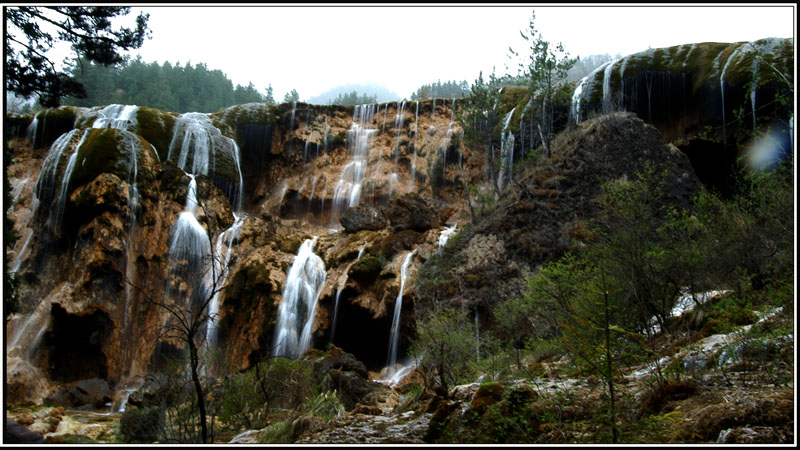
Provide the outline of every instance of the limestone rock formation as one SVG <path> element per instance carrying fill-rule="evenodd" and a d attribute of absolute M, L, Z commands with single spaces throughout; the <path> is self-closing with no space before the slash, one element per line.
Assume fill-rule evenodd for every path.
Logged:
<path fill-rule="evenodd" d="M 185 352 L 183 341 L 167 330 L 199 303 L 209 318 L 195 337 L 216 359 L 207 363 L 208 376 L 245 369 L 274 353 L 276 335 L 306 333 L 306 326 L 282 329 L 281 314 L 291 269 L 306 241 L 315 241 L 313 264 L 325 275 L 311 303 L 289 313 L 311 317 L 307 325 L 311 349 L 333 344 L 354 359 L 325 369 L 333 381 L 353 387 L 347 405 L 354 408 L 368 393 L 365 371 L 378 373 L 387 365 L 394 311 L 398 312 L 399 351 L 404 353 L 414 332 L 416 303 L 424 297 L 425 268 L 436 265 L 459 282 L 442 284 L 445 298 L 487 315 L 492 302 L 519 295 L 524 276 L 558 255 L 584 234 L 583 224 L 597 212 L 596 197 L 603 182 L 629 178 L 649 164 L 668 172 L 671 200 L 683 204 L 701 188 L 691 166 L 698 161 L 685 156 L 706 125 L 717 125 L 746 99 L 747 74 L 766 77 L 766 69 L 744 45 L 699 44 L 629 56 L 587 79 L 572 126 L 561 116 L 555 126 L 565 130 L 553 143 L 549 167 L 520 171 L 498 196 L 502 207 L 491 217 L 480 217 L 444 248 L 437 245 L 445 224 L 462 226 L 469 218 L 464 187 L 475 186 L 470 202 L 487 202 L 492 195 L 488 153 L 465 145 L 456 115 L 460 99 L 434 99 L 355 106 L 238 104 L 213 114 L 176 113 L 129 105 L 48 108 L 33 116 L 8 116 L 9 163 L 7 169 L 12 202 L 7 213 L 19 238 L 6 255 L 18 281 L 19 312 L 7 317 L 7 391 L 10 402 L 40 402 L 89 379 L 103 379 L 113 391 L 142 382 Z M 497 112 L 509 115 L 508 133 L 520 134 L 510 160 L 523 161 L 534 142 L 521 119 L 531 95 L 525 89 L 503 88 Z M 764 60 L 785 65 L 785 42 L 755 43 Z M 761 108 L 775 86 L 767 83 L 756 95 L 757 124 L 768 119 Z M 621 94 L 618 104 L 633 112 L 588 117 Z M 721 136 L 740 141 L 743 126 L 730 124 Z M 668 98 L 685 98 L 687 103 L 665 105 Z M 62 398 L 62 405 L 81 402 Z M 769 118 L 785 113 L 776 108 Z"/>

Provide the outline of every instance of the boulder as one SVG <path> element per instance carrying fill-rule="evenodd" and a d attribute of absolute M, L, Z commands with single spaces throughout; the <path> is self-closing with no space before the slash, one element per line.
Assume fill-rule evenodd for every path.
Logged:
<path fill-rule="evenodd" d="M 389 201 L 386 210 L 386 214 L 390 221 L 394 231 L 400 231 L 410 229 L 415 231 L 422 232 L 441 225 L 441 219 L 435 209 L 422 197 L 417 194 L 411 193 L 394 198 Z"/>
<path fill-rule="evenodd" d="M 341 348 L 334 346 L 324 355 L 324 357 L 315 364 L 315 373 L 324 376 L 324 374 L 334 369 L 344 371 L 354 372 L 364 379 L 368 379 L 368 372 L 365 365 L 360 361 L 356 359 L 354 355 L 343 351 Z"/>
<path fill-rule="evenodd" d="M 9 444 L 44 444 L 45 440 L 42 434 L 37 432 L 32 431 L 19 424 L 10 418 L 6 418 L 6 425 L 4 430 L 3 439 L 4 443 Z"/>
<path fill-rule="evenodd" d="M 351 354 L 345 352 L 339 348 L 334 346 L 324 355 L 314 362 L 314 375 L 321 379 L 325 378 L 325 389 L 336 391 L 346 410 L 353 410 L 357 404 L 371 404 L 369 395 L 384 388 L 381 384 L 373 382 L 368 379 L 368 372 L 365 365 Z"/>
<path fill-rule="evenodd" d="M 45 400 L 46 404 L 86 410 L 90 410 L 96 408 L 101 408 L 112 400 L 113 394 L 108 384 L 105 380 L 95 378 L 80 381 L 72 387 L 61 389 L 50 394 Z"/>
<path fill-rule="evenodd" d="M 354 372 L 334 369 L 328 372 L 329 380 L 328 386 L 324 386 L 327 390 L 336 390 L 336 391 L 346 410 L 351 411 L 360 403 L 368 403 L 365 399 L 368 395 L 382 388 L 383 386 L 367 379 Z"/>
<path fill-rule="evenodd" d="M 387 221 L 380 209 L 367 205 L 363 205 L 347 208 L 340 219 L 340 223 L 349 234 L 363 230 L 369 230 L 376 231 L 382 229 L 387 226 Z"/>

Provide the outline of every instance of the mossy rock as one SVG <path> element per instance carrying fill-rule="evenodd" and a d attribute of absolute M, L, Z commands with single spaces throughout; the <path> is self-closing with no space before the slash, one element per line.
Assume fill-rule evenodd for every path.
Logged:
<path fill-rule="evenodd" d="M 214 125 L 225 135 L 234 139 L 238 136 L 243 125 L 248 124 L 273 125 L 275 121 L 274 115 L 270 114 L 270 107 L 265 103 L 248 103 L 228 107 L 210 115 Z"/>
<path fill-rule="evenodd" d="M 60 106 L 62 107 L 45 109 L 36 115 L 34 119 L 38 119 L 38 124 L 34 138 L 34 148 L 40 148 L 50 146 L 58 137 L 74 128 L 76 120 L 80 109 L 69 106 Z"/>
<path fill-rule="evenodd" d="M 7 138 L 23 136 L 35 117 L 31 114 L 24 114 L 6 113 L 6 120 L 4 126 L 4 131 Z"/>
<path fill-rule="evenodd" d="M 70 179 L 70 189 L 80 186 L 94 179 L 101 173 L 112 173 L 124 181 L 129 181 L 133 175 L 133 164 L 136 163 L 136 182 L 152 180 L 157 169 L 156 158 L 149 145 L 138 136 L 130 132 L 108 128 L 88 129 L 78 150 L 75 166 Z M 133 146 L 136 153 L 136 162 L 132 157 L 129 147 Z"/>
<path fill-rule="evenodd" d="M 161 161 L 166 161 L 173 134 L 177 114 L 171 113 L 152 108 L 142 106 L 137 110 L 138 133 L 148 142 L 154 146 Z"/>
<path fill-rule="evenodd" d="M 380 260 L 373 256 L 366 256 L 351 266 L 350 270 L 348 272 L 348 277 L 353 279 L 362 284 L 370 284 L 376 280 L 381 272 L 382 268 L 382 264 Z"/>

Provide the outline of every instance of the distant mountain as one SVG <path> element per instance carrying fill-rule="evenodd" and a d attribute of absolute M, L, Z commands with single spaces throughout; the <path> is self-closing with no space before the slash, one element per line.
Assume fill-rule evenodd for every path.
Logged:
<path fill-rule="evenodd" d="M 369 96 L 373 96 L 377 97 L 377 102 L 380 103 L 402 100 L 402 97 L 396 93 L 382 86 L 370 83 L 366 84 L 349 84 L 335 87 L 323 93 L 318 96 L 312 97 L 307 102 L 311 104 L 327 105 L 341 95 L 345 95 L 355 91 L 360 95 L 366 94 Z"/>

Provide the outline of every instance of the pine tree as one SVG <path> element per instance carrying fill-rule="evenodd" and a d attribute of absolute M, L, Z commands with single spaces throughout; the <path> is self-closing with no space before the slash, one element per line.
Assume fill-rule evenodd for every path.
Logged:
<path fill-rule="evenodd" d="M 77 55 L 89 61 L 108 66 L 121 63 L 125 60 L 119 51 L 139 48 L 150 34 L 146 24 L 150 15 L 143 13 L 136 18 L 136 27 L 113 29 L 111 21 L 114 17 L 127 15 L 130 11 L 129 7 L 20 6 L 5 8 L 7 23 L 5 38 L 6 63 L 5 70 L 7 89 L 24 97 L 37 94 L 43 106 L 59 106 L 61 98 L 71 95 L 82 99 L 87 95 L 85 86 L 67 72 L 59 70 L 47 54 L 58 41 L 70 42 Z M 39 26 L 45 24 L 56 27 L 58 34 L 54 37 Z"/>

